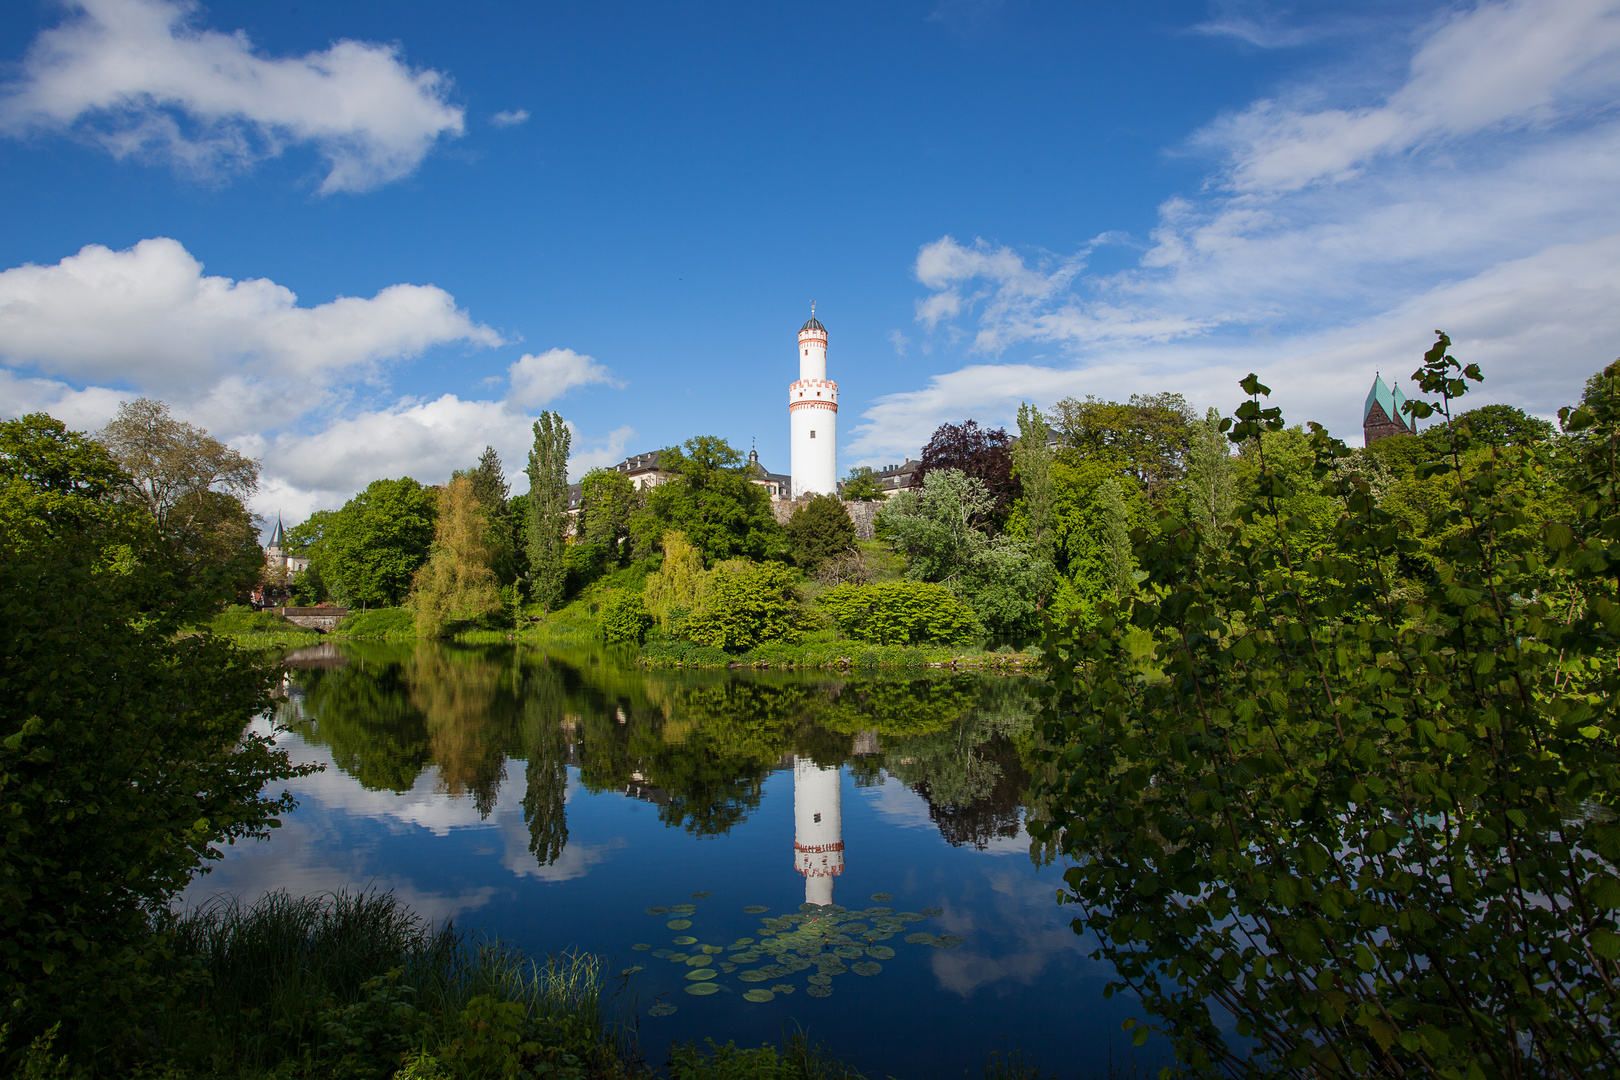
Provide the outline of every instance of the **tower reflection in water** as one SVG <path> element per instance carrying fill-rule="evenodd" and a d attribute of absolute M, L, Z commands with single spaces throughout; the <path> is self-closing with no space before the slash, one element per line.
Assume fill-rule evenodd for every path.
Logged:
<path fill-rule="evenodd" d="M 841 770 L 838 766 L 822 767 L 801 754 L 794 759 L 795 839 L 795 866 L 805 878 L 805 899 L 807 903 L 825 905 L 833 904 L 834 879 L 843 872 L 844 850 L 841 815 Z"/>

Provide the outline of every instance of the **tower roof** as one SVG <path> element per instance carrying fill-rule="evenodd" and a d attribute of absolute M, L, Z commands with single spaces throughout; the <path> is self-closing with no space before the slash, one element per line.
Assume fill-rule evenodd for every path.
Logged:
<path fill-rule="evenodd" d="M 1375 404 L 1381 406 L 1388 417 L 1399 422 L 1404 426 L 1410 426 L 1410 422 L 1400 411 L 1406 400 L 1398 386 L 1392 390 L 1385 384 L 1380 375 L 1375 375 L 1375 381 L 1365 401 L 1363 413 L 1365 421 Z"/>
<path fill-rule="evenodd" d="M 801 327 L 801 334 L 805 331 L 814 330 L 826 332 L 826 327 L 813 316 Z"/>
<path fill-rule="evenodd" d="M 281 548 L 285 547 L 286 543 L 285 533 L 279 513 L 277 521 L 268 542 L 267 547 Z"/>

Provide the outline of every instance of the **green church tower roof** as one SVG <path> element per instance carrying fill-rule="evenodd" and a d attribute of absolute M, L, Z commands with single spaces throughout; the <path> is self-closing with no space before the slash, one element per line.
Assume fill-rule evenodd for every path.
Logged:
<path fill-rule="evenodd" d="M 1375 375 L 1375 381 L 1365 401 L 1363 414 L 1364 422 L 1376 404 L 1381 406 L 1388 419 L 1399 421 L 1403 426 L 1410 427 L 1412 422 L 1400 411 L 1406 400 L 1398 385 L 1392 390 L 1385 384 L 1380 375 Z"/>

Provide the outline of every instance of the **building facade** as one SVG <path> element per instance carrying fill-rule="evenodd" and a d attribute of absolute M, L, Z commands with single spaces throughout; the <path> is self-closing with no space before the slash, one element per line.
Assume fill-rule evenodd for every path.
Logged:
<path fill-rule="evenodd" d="M 838 408 L 838 386 L 827 377 L 828 336 L 825 326 L 814 317 L 812 304 L 812 317 L 802 326 L 798 335 L 799 379 L 789 385 L 790 451 L 791 496 L 795 498 L 814 494 L 838 495 L 836 416 Z"/>

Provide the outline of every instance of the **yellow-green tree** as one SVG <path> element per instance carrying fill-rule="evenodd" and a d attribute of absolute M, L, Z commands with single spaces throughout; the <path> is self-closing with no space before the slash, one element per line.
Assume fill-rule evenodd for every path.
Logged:
<path fill-rule="evenodd" d="M 487 510 L 478 497 L 471 479 L 457 476 L 441 493 L 434 546 L 429 559 L 415 574 L 410 605 L 415 613 L 419 635 L 436 636 L 450 619 L 477 618 L 501 609 L 497 578 L 492 566 L 494 553 L 488 541 Z"/>
<path fill-rule="evenodd" d="M 702 554 L 687 538 L 683 531 L 672 530 L 665 533 L 661 541 L 665 556 L 660 569 L 648 575 L 644 587 L 644 603 L 647 610 L 655 619 L 666 636 L 679 621 L 696 606 L 703 567 Z"/>

